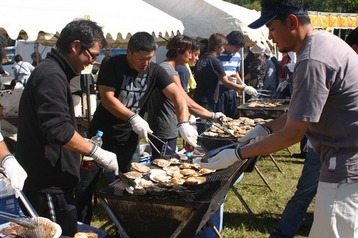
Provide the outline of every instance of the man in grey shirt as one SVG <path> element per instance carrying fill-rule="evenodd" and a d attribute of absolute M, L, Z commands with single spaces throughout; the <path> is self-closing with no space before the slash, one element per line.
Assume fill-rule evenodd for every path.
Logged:
<path fill-rule="evenodd" d="M 262 0 L 261 18 L 248 26 L 256 28 L 266 25 L 269 30 L 269 36 L 277 46 L 280 52 L 294 51 L 297 55 L 293 76 L 293 93 L 288 113 L 282 117 L 265 124 L 257 126 L 240 139 L 241 144 L 250 143 L 246 147 L 222 151 L 210 159 L 208 164 L 203 164 L 203 166 L 216 169 L 225 168 L 240 159 L 270 153 L 290 146 L 300 141 L 305 134 L 310 141 L 315 152 L 320 153 L 321 166 L 314 213 L 314 220 L 309 237 L 357 237 L 358 191 L 358 69 L 358 56 L 351 47 L 338 37 L 328 32 L 314 29 L 307 12 L 308 1 Z M 336 47 L 340 50 L 331 53 Z"/>

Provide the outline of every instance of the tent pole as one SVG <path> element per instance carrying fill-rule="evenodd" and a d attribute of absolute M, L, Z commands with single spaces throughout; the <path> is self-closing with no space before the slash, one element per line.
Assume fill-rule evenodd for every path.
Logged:
<path fill-rule="evenodd" d="M 244 51 L 244 47 L 241 48 L 241 54 L 240 52 L 241 56 L 241 78 L 243 82 L 244 83 L 245 83 L 244 78 L 245 73 L 244 72 L 244 57 L 245 59 Z M 245 102 L 245 93 L 243 89 L 242 91 L 242 104 L 246 103 Z"/>

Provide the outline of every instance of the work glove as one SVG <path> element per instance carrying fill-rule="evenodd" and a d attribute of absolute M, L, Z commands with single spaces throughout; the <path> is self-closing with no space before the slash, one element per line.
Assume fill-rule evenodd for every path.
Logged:
<path fill-rule="evenodd" d="M 134 114 L 134 115 L 130 117 L 128 121 L 129 121 L 132 126 L 133 131 L 137 134 L 138 134 L 140 138 L 144 138 L 148 143 L 148 133 L 150 134 L 154 133 L 153 132 L 150 128 L 148 123 L 140 116 L 138 114 Z"/>
<path fill-rule="evenodd" d="M 252 86 L 248 86 L 246 85 L 244 89 L 244 92 L 250 95 L 254 96 L 258 94 L 257 90 L 253 87 Z"/>
<path fill-rule="evenodd" d="M 27 174 L 26 172 L 18 162 L 15 157 L 11 154 L 9 154 L 4 156 L 1 162 L 1 165 L 4 169 L 6 176 L 10 181 L 12 187 L 16 190 L 22 190 L 24 185 L 25 179 L 27 178 Z"/>
<path fill-rule="evenodd" d="M 190 125 L 191 125 L 195 126 L 196 124 L 196 117 L 194 115 L 190 115 L 189 117 L 189 121 Z"/>
<path fill-rule="evenodd" d="M 247 132 L 242 138 L 238 139 L 238 143 L 239 142 L 243 144 L 252 144 L 257 142 L 263 139 L 269 135 L 271 134 L 271 132 L 269 128 L 263 125 L 257 125 L 252 129 Z"/>
<path fill-rule="evenodd" d="M 287 80 L 283 80 L 285 81 L 280 82 L 278 86 L 277 87 L 276 91 L 278 92 L 282 92 L 287 86 L 288 85 L 288 81 Z"/>
<path fill-rule="evenodd" d="M 196 129 L 191 125 L 190 125 L 188 121 L 184 122 L 182 122 L 177 125 L 179 132 L 181 136 L 186 142 L 195 147 L 197 147 L 197 141 L 198 133 Z"/>
<path fill-rule="evenodd" d="M 213 112 L 211 118 L 212 120 L 217 121 L 226 121 L 227 117 L 226 119 L 226 115 L 220 112 Z"/>
<path fill-rule="evenodd" d="M 89 155 L 88 156 L 93 158 L 97 164 L 107 172 L 114 172 L 115 175 L 118 175 L 119 168 L 116 154 L 113 153 L 109 151 L 105 150 L 98 146 L 99 145 L 94 144 L 92 149 Z"/>
<path fill-rule="evenodd" d="M 240 149 L 238 147 L 234 149 L 225 149 L 220 152 L 214 156 L 208 159 L 208 162 L 201 162 L 201 158 L 194 160 L 194 163 L 198 163 L 199 164 L 204 168 L 215 170 L 225 169 L 226 168 L 230 166 L 236 162 L 242 159 L 239 152 Z"/>

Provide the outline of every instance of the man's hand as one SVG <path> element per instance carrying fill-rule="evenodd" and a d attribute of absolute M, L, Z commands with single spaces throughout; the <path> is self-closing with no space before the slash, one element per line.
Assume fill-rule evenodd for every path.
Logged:
<path fill-rule="evenodd" d="M 1 166 L 4 168 L 6 175 L 9 179 L 12 187 L 17 190 L 22 190 L 24 185 L 25 180 L 27 177 L 27 173 L 17 161 L 15 157 L 11 154 L 7 154 L 9 155 L 5 155 L 1 162 Z"/>
<path fill-rule="evenodd" d="M 260 140 L 261 140 L 271 134 L 271 132 L 269 128 L 263 125 L 257 125 L 252 129 L 247 132 L 242 138 L 238 139 L 238 142 L 245 144 L 251 144 Z"/>
<path fill-rule="evenodd" d="M 230 166 L 239 160 L 241 160 L 241 157 L 239 153 L 239 148 L 234 148 L 236 149 L 227 149 L 223 150 L 214 156 L 210 158 L 209 158 L 207 163 L 201 162 L 201 158 L 195 160 L 194 162 L 199 164 L 204 168 L 206 168 L 214 170 L 224 169 Z"/>
<path fill-rule="evenodd" d="M 186 142 L 195 147 L 197 147 L 197 141 L 198 133 L 196 129 L 191 125 L 190 125 L 188 121 L 184 122 L 182 122 L 177 125 L 178 129 L 181 136 Z"/>
<path fill-rule="evenodd" d="M 90 155 L 88 155 L 88 156 L 93 158 L 98 165 L 106 171 L 108 172 L 112 172 L 113 171 L 115 175 L 118 175 L 119 168 L 116 154 L 113 153 L 109 151 L 105 150 L 98 146 L 94 144 L 94 148 L 92 150 Z"/>
<path fill-rule="evenodd" d="M 226 115 L 221 112 L 213 112 L 211 118 L 212 120 L 217 121 L 226 121 L 227 117 L 226 119 Z"/>
<path fill-rule="evenodd" d="M 154 132 L 150 129 L 150 128 L 148 123 L 140 116 L 138 114 L 134 114 L 134 115 L 130 117 L 128 121 L 131 123 L 133 131 L 137 134 L 138 134 L 140 138 L 144 138 L 148 143 L 148 133 L 150 134 Z"/>
<path fill-rule="evenodd" d="M 258 94 L 257 90 L 253 87 L 251 86 L 245 86 L 244 91 L 246 93 L 250 95 L 254 96 Z"/>

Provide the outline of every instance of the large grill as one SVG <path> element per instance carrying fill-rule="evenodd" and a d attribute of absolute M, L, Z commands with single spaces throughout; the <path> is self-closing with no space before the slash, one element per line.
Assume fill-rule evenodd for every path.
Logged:
<path fill-rule="evenodd" d="M 115 223 L 124 237 L 144 237 L 148 238 L 153 237 L 192 237 L 207 223 L 211 216 L 219 207 L 224 201 L 226 195 L 231 185 L 241 174 L 246 168 L 249 160 L 238 161 L 238 162 L 226 169 L 215 172 L 206 176 L 208 181 L 202 185 L 190 186 L 183 186 L 186 188 L 178 192 L 170 189 L 160 192 L 149 192 L 142 196 L 131 195 L 126 192 L 123 183 L 119 180 L 117 180 L 99 192 L 100 198 L 106 198 L 106 206 L 116 215 L 111 219 L 117 219 Z"/>
<path fill-rule="evenodd" d="M 275 101 L 282 103 L 282 104 L 276 107 L 268 108 L 270 107 L 248 107 L 248 103 L 246 103 L 238 107 L 240 115 L 240 117 L 257 118 L 268 119 L 272 119 L 277 118 L 281 116 L 288 111 L 288 105 L 290 101 L 291 100 L 282 99 L 278 99 L 276 100 L 272 100 L 270 101 L 277 102 Z M 264 99 L 261 101 L 266 102 L 270 100 Z"/>

